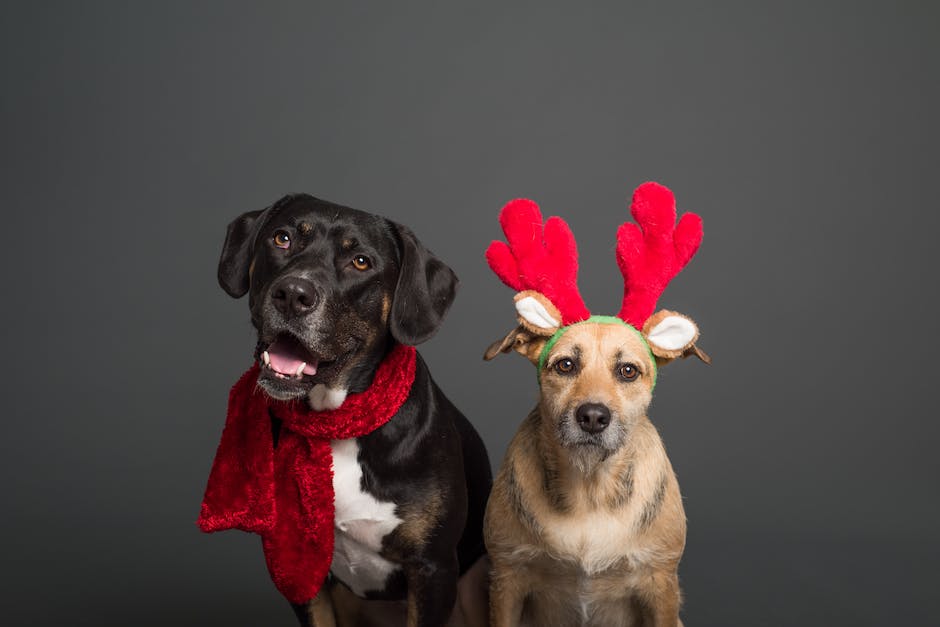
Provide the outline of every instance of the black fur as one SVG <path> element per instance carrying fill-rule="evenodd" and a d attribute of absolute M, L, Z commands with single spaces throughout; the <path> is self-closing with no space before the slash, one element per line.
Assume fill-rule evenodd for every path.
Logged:
<path fill-rule="evenodd" d="M 400 342 L 413 345 L 429 339 L 440 325 L 455 296 L 457 281 L 453 271 L 421 245 L 410 229 L 393 223 L 394 228 L 402 254 L 401 267 L 389 323 L 391 334 Z"/>
<path fill-rule="evenodd" d="M 248 294 L 252 321 L 258 332 L 256 358 L 281 335 L 291 335 L 319 364 L 317 374 L 288 381 L 263 372 L 258 383 L 276 398 L 303 398 L 317 383 L 358 392 L 367 389 L 382 358 L 396 342 L 416 345 L 435 334 L 455 296 L 458 281 L 451 269 L 420 243 L 410 229 L 378 216 L 300 194 L 287 196 L 265 210 L 245 213 L 229 225 L 218 269 L 220 286 L 234 298 Z M 380 500 L 395 502 L 401 509 L 433 502 L 441 503 L 440 513 L 416 547 L 413 536 L 400 528 L 386 536 L 380 554 L 402 568 L 387 580 L 384 590 L 369 591 L 368 598 L 404 599 L 410 590 L 416 601 L 419 625 L 444 625 L 454 605 L 457 577 L 483 555 L 482 521 L 491 484 L 490 464 L 483 444 L 473 427 L 440 391 L 419 355 L 411 394 L 399 411 L 386 425 L 359 439 L 359 464 L 363 471 L 362 488 Z M 286 316 L 272 305 L 272 286 L 286 277 L 299 277 L 315 285 L 319 302 L 308 315 Z M 280 229 L 288 233 L 292 242 L 287 250 L 276 248 L 273 235 Z M 372 266 L 364 272 L 349 264 L 356 255 L 365 255 Z M 294 607 L 303 625 L 309 622 L 305 606 Z M 329 585 L 343 585 L 332 577 Z"/>

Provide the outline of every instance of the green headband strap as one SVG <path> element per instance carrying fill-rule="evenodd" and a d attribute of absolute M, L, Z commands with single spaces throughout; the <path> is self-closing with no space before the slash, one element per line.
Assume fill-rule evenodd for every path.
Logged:
<path fill-rule="evenodd" d="M 646 339 L 639 330 L 619 318 L 614 316 L 592 315 L 588 319 L 574 323 L 570 325 L 560 327 L 548 340 L 540 353 L 538 363 L 538 370 L 537 374 L 539 379 L 550 351 L 566 331 L 575 326 L 586 323 L 609 324 L 619 324 L 627 327 L 631 329 L 636 333 L 647 349 L 651 360 L 652 368 L 653 382 L 652 387 L 655 387 L 658 374 L 656 360 Z"/>

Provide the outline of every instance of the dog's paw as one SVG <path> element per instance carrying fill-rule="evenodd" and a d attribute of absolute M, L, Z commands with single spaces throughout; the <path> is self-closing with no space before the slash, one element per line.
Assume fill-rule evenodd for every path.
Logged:
<path fill-rule="evenodd" d="M 316 384 L 309 392 L 308 397 L 311 408 L 317 411 L 333 410 L 341 406 L 347 395 L 347 389 L 342 389 L 330 388 L 323 384 Z"/>

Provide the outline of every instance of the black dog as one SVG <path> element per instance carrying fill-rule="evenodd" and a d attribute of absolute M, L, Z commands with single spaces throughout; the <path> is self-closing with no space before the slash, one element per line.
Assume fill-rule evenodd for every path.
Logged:
<path fill-rule="evenodd" d="M 348 394 L 368 389 L 379 363 L 396 342 L 413 346 L 426 340 L 437 331 L 456 294 L 457 279 L 452 270 L 423 246 L 409 229 L 379 216 L 320 200 L 306 194 L 287 195 L 267 209 L 245 213 L 229 225 L 218 269 L 219 282 L 226 292 L 236 298 L 248 293 L 252 323 L 259 333 L 255 356 L 263 364 L 257 383 L 274 399 L 307 398 L 313 410 L 339 407 Z M 451 617 L 458 594 L 458 579 L 470 570 L 485 571 L 482 520 L 491 484 L 490 466 L 483 443 L 469 422 L 442 394 L 419 355 L 413 387 L 403 406 L 388 423 L 362 438 L 333 442 L 334 485 L 336 508 L 334 556 L 329 580 L 312 603 L 294 608 L 303 625 L 332 624 L 333 605 L 339 621 L 367 622 L 370 604 L 383 608 L 379 624 L 395 624 L 388 607 L 399 607 L 409 626 L 443 626 Z M 395 604 L 362 600 L 408 600 Z M 280 425 L 273 424 L 275 446 Z"/>

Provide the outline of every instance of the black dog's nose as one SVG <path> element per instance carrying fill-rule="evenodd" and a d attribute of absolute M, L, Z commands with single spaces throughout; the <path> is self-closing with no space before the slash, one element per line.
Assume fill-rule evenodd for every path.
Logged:
<path fill-rule="evenodd" d="M 319 302 L 319 295 L 315 287 L 310 281 L 297 277 L 286 277 L 275 284 L 272 289 L 271 296 L 274 307 L 282 314 L 288 318 L 301 316 L 311 312 Z"/>
<path fill-rule="evenodd" d="M 611 417 L 609 409 L 605 405 L 598 403 L 585 403 L 578 407 L 576 411 L 576 419 L 581 429 L 586 432 L 592 434 L 596 434 L 602 432 L 609 425 Z"/>

